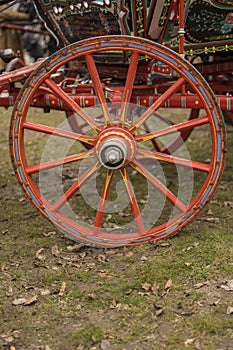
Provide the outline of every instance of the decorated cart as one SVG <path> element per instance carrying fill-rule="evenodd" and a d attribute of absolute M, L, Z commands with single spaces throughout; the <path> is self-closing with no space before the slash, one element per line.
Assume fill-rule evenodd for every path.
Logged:
<path fill-rule="evenodd" d="M 33 64 L 0 75 L 0 106 L 5 107 L 14 106 L 10 130 L 10 147 L 13 164 L 19 182 L 32 204 L 55 225 L 73 239 L 86 244 L 109 247 L 142 243 L 164 238 L 175 234 L 192 220 L 203 209 L 214 193 L 223 170 L 225 149 L 224 118 L 232 124 L 233 92 L 233 0 L 95 0 L 34 0 L 35 5 L 39 16 L 62 48 L 52 55 Z"/>

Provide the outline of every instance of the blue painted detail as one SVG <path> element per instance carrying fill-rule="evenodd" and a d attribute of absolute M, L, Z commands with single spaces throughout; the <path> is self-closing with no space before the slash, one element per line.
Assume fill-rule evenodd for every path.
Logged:
<path fill-rule="evenodd" d="M 219 133 L 217 136 L 218 145 L 217 146 L 217 161 L 220 161 L 221 153 L 221 136 Z"/>
<path fill-rule="evenodd" d="M 148 237 L 141 238 L 133 241 L 136 243 L 138 243 L 147 241 L 151 240 L 151 239 L 150 235 L 149 237 Z"/>
<path fill-rule="evenodd" d="M 41 77 L 47 73 L 47 72 L 45 69 L 34 78 L 33 83 L 36 83 Z"/>
<path fill-rule="evenodd" d="M 69 231 L 76 235 L 81 237 L 82 235 L 77 231 L 69 226 L 63 222 L 60 224 Z M 93 241 L 101 243 L 103 241 L 95 237 L 89 236 L 85 236 L 89 239 Z"/>
<path fill-rule="evenodd" d="M 149 96 L 149 106 L 152 106 L 153 102 L 153 97 L 151 96 Z"/>
<path fill-rule="evenodd" d="M 33 200 L 37 205 L 38 206 L 40 207 L 40 203 L 35 196 L 29 187 L 27 185 L 27 191 L 28 191 L 30 195 Z"/>
<path fill-rule="evenodd" d="M 138 45 L 129 43 L 128 46 L 129 47 L 139 49 L 146 50 L 146 47 L 142 45 Z"/>
<path fill-rule="evenodd" d="M 231 110 L 230 98 L 229 100 L 229 98 L 225 99 L 227 100 L 227 110 Z"/>
<path fill-rule="evenodd" d="M 67 229 L 71 232 L 78 236 L 81 236 L 79 232 L 73 229 L 69 226 L 63 222 L 61 222 L 61 225 Z"/>
<path fill-rule="evenodd" d="M 74 53 L 84 52 L 91 49 L 95 48 L 95 45 L 91 45 L 89 46 L 82 48 L 84 47 L 82 47 L 74 51 Z"/>
<path fill-rule="evenodd" d="M 15 123 L 14 133 L 17 134 L 18 132 L 19 118 L 16 118 Z"/>
<path fill-rule="evenodd" d="M 117 245 L 115 244 L 122 245 L 129 244 L 132 242 L 130 241 L 107 241 L 108 244 L 110 244 Z"/>
<path fill-rule="evenodd" d="M 47 215 L 54 221 L 58 221 L 56 217 L 51 214 L 46 208 L 45 210 L 44 210 Z"/>
<path fill-rule="evenodd" d="M 163 54 L 162 54 L 159 52 L 155 50 L 150 51 L 153 53 L 154 53 L 160 57 L 161 57 L 170 62 L 174 65 L 177 66 L 177 62 L 172 59 L 169 57 Z"/>
<path fill-rule="evenodd" d="M 179 224 L 175 224 L 175 225 L 171 227 L 166 230 L 161 232 L 161 233 L 156 234 L 156 237 L 162 236 L 170 232 L 175 229 L 179 226 Z"/>
<path fill-rule="evenodd" d="M 19 156 L 18 145 L 18 141 L 16 140 L 14 140 L 15 146 L 15 148 L 16 160 L 19 161 Z"/>
<path fill-rule="evenodd" d="M 86 237 L 91 240 L 99 243 L 103 243 L 103 240 L 99 239 L 95 237 L 89 236 Z"/>
<path fill-rule="evenodd" d="M 31 91 L 31 89 L 33 88 L 29 87 L 25 94 L 25 95 L 22 101 L 21 102 L 20 106 L 19 107 L 19 111 L 21 112 L 23 107 L 24 107 L 25 102 L 28 96 Z"/>
<path fill-rule="evenodd" d="M 66 55 L 59 58 L 52 63 L 51 62 L 50 67 L 53 67 L 57 64 L 68 58 L 72 56 L 72 54 L 70 53 Z"/>
<path fill-rule="evenodd" d="M 102 45 L 102 42 L 100 46 L 103 47 L 111 47 L 112 46 L 123 47 L 123 44 L 121 43 L 103 43 Z"/>
<path fill-rule="evenodd" d="M 219 126 L 216 114 L 213 110 L 213 114 L 212 112 L 214 119 L 215 125 L 218 130 Z"/>
<path fill-rule="evenodd" d="M 24 174 L 22 170 L 22 168 L 23 167 L 19 166 L 19 170 L 21 178 L 23 182 L 26 182 L 26 180 L 24 176 Z"/>
<path fill-rule="evenodd" d="M 209 107 L 211 104 L 211 103 L 206 93 L 202 87 L 200 85 L 199 89 L 201 92 L 201 93 L 204 97 Z"/>
<path fill-rule="evenodd" d="M 185 69 L 183 69 L 183 71 L 189 78 L 190 80 L 191 78 L 192 82 L 196 84 L 197 82 L 197 81 L 189 71 Z"/>
<path fill-rule="evenodd" d="M 181 104 L 182 108 L 186 108 L 186 101 L 184 96 L 182 96 L 181 99 Z"/>
<path fill-rule="evenodd" d="M 215 181 L 216 178 L 218 173 L 219 167 L 220 166 L 216 166 L 215 172 L 213 177 L 212 181 Z"/>
<path fill-rule="evenodd" d="M 212 188 L 212 185 L 210 185 L 206 191 L 201 201 L 198 206 L 199 207 L 202 205 L 209 193 Z"/>
<path fill-rule="evenodd" d="M 191 210 L 187 215 L 182 218 L 181 222 L 183 222 L 187 220 L 194 212 L 194 210 Z"/>

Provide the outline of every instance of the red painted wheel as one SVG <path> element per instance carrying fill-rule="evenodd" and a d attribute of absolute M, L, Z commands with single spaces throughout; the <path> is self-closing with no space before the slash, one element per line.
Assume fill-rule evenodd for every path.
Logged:
<path fill-rule="evenodd" d="M 11 125 L 11 153 L 16 174 L 22 187 L 33 204 L 60 229 L 73 239 L 88 244 L 100 246 L 117 246 L 142 243 L 171 236 L 188 223 L 199 213 L 213 194 L 222 171 L 224 160 L 224 132 L 222 116 L 212 92 L 203 78 L 190 64 L 173 51 L 147 40 L 131 37 L 121 36 L 93 38 L 67 46 L 46 60 L 28 79 L 18 98 L 13 113 Z M 142 96 L 140 76 L 138 72 L 143 62 L 160 63 L 169 68 L 169 84 L 164 80 L 166 87 L 159 94 Z M 92 87 L 75 85 L 71 88 L 65 88 L 54 80 L 62 66 L 73 67 L 82 63 L 82 70 L 92 81 Z M 103 75 L 103 64 L 98 65 L 99 56 L 107 58 L 110 54 L 119 55 L 124 63 L 125 79 L 114 76 L 114 68 L 107 89 L 103 82 L 111 65 L 106 64 L 106 71 Z M 81 132 L 67 123 L 66 114 L 73 115 L 84 124 Z M 47 114 L 43 114 L 42 106 L 52 110 Z M 193 119 L 189 117 L 191 110 L 195 110 Z M 173 136 L 175 141 L 179 140 L 178 147 L 174 147 Z M 188 136 L 186 144 L 183 135 L 184 131 Z M 199 117 L 195 114 L 198 109 L 202 110 Z M 172 143 L 172 155 L 167 154 Z M 156 76 L 151 84 L 156 85 Z M 180 104 L 181 109 L 172 108 Z M 112 93 L 116 98 L 108 98 Z"/>

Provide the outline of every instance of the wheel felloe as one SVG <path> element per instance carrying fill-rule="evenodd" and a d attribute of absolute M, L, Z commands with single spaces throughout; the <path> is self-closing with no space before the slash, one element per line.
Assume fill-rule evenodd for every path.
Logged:
<path fill-rule="evenodd" d="M 57 226 L 75 240 L 100 246 L 117 246 L 142 243 L 167 237 L 175 233 L 197 215 L 213 194 L 223 168 L 224 154 L 224 131 L 222 127 L 222 118 L 214 97 L 199 73 L 177 54 L 162 46 L 146 40 L 129 37 L 101 37 L 87 40 L 70 45 L 45 61 L 31 76 L 20 93 L 13 112 L 11 127 L 11 151 L 16 174 L 25 191 L 36 207 Z M 141 97 L 145 82 L 139 78 L 145 76 L 145 70 L 139 71 L 145 57 L 148 62 L 161 62 L 177 72 L 171 83 L 164 79 L 165 86 L 158 95 L 145 99 Z M 79 73 L 88 71 L 93 83 L 84 84 L 81 93 L 77 82 L 75 95 L 72 88 L 63 84 L 57 84 L 51 79 L 57 70 L 73 61 L 86 65 Z M 110 76 L 108 90 L 111 102 L 111 93 L 122 97 L 116 104 L 107 101 L 106 90 L 102 83 L 108 73 L 98 66 L 98 55 L 118 52 L 125 60 L 125 68 L 118 70 L 122 75 L 117 82 L 113 81 L 119 75 Z M 159 112 L 178 96 L 184 101 L 193 94 L 204 108 L 204 115 L 198 116 L 194 105 L 190 106 L 191 114 L 181 121 L 169 116 L 164 115 Z M 55 150 L 50 159 L 34 159 L 33 149 L 42 148 L 42 153 L 47 150 L 50 137 L 56 139 Z M 186 201 L 183 190 L 188 180 L 186 170 L 197 174 L 191 199 Z M 31 106 L 42 101 L 44 93 L 46 104 L 51 97 L 51 113 L 46 118 Z M 72 115 L 71 130 L 63 129 L 56 119 L 61 108 L 62 121 L 66 120 L 66 115 Z M 187 142 L 186 148 L 190 155 L 178 153 L 186 138 L 194 137 L 194 142 Z M 45 192 L 37 178 L 47 173 L 48 185 Z M 70 142 L 67 153 L 59 155 L 64 139 Z M 163 138 L 172 134 L 175 138 L 167 145 L 161 146 Z M 142 108 L 141 112 L 130 113 L 130 105 Z M 207 143 L 212 150 L 211 155 L 207 158 L 204 147 Z M 179 168 L 184 172 L 184 183 L 179 182 Z M 50 174 L 53 170 L 56 183 L 50 183 Z M 86 107 L 91 104 L 95 107 L 91 115 Z M 149 107 L 143 107 L 148 100 L 152 101 Z M 196 147 L 197 157 L 192 150 L 192 144 Z M 82 120 L 82 124 L 76 123 L 76 116 Z M 86 198 L 81 198 L 86 185 Z M 111 110 L 116 110 L 116 117 L 112 117 Z M 186 85 L 192 93 L 185 94 Z M 204 139 L 195 139 L 195 133 Z M 56 188 L 63 191 L 57 195 Z M 122 199 L 120 210 L 118 198 Z M 130 218 L 122 223 L 122 218 Z M 157 209 L 161 204 L 161 213 Z M 158 128 L 159 122 L 164 125 Z M 94 195 L 97 201 L 91 200 Z"/>

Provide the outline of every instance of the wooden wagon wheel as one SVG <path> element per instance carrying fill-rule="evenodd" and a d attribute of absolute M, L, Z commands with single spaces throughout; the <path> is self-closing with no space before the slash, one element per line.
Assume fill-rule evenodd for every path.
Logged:
<path fill-rule="evenodd" d="M 60 229 L 73 239 L 88 244 L 110 247 L 142 243 L 171 236 L 183 227 L 200 212 L 213 194 L 222 171 L 224 160 L 224 132 L 222 116 L 212 92 L 203 78 L 190 64 L 171 50 L 147 40 L 125 36 L 92 38 L 70 45 L 48 58 L 28 79 L 18 98 L 12 115 L 10 144 L 14 168 L 20 183 L 32 203 Z M 174 74 L 173 83 L 162 93 L 151 100 L 150 106 L 145 106 L 145 101 L 137 97 L 135 106 L 134 93 L 138 66 L 144 57 L 148 60 L 160 61 L 167 65 Z M 127 53 L 129 65 L 125 81 L 122 86 L 118 108 L 112 106 L 112 102 L 108 102 L 95 61 L 95 54 L 108 55 L 110 51 Z M 71 95 L 70 91 L 63 89 L 53 78 L 58 70 L 65 65 L 79 61 L 85 63 L 94 87 L 91 95 Z M 165 112 L 171 101 L 190 100 L 190 109 L 202 108 L 203 112 L 198 118 L 179 120 L 180 114 L 186 114 L 186 109 L 179 110 L 179 116 L 173 109 L 172 126 L 165 123 L 162 127 L 156 119 L 156 113 Z M 180 153 L 171 155 L 160 152 L 161 144 L 166 146 L 166 138 L 191 129 L 192 133 L 183 147 L 179 146 Z M 88 126 L 85 132 L 80 133 L 70 129 L 61 118 L 66 118 L 64 110 L 75 114 Z M 45 91 L 44 101 L 50 98 L 50 113 L 44 114 L 41 108 L 34 108 L 42 97 L 37 91 Z M 158 150 L 152 147 L 151 139 L 158 145 Z M 85 108 L 94 101 L 95 108 Z M 101 124 L 98 117 L 101 113 Z M 113 110 L 118 112 L 112 115 Z"/>

